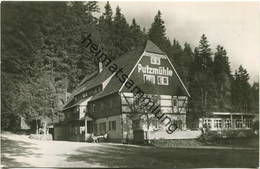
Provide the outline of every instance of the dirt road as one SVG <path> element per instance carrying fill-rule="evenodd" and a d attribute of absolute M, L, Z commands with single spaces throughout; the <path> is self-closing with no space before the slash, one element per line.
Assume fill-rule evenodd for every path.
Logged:
<path fill-rule="evenodd" d="M 197 167 L 201 168 L 214 167 L 258 167 L 258 151 L 246 150 L 216 149 L 165 148 L 159 148 L 148 146 L 125 145 L 121 144 L 105 143 L 84 143 L 60 141 L 41 141 L 29 139 L 28 136 L 11 134 L 2 134 L 1 139 L 2 167 L 135 167 L 158 168 L 176 168 Z"/>

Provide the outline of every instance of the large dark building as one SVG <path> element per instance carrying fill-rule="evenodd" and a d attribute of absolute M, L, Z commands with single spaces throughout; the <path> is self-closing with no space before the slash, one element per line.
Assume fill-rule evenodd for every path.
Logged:
<path fill-rule="evenodd" d="M 101 135 L 107 133 L 110 140 L 114 141 L 131 140 L 140 136 L 143 130 L 144 139 L 153 139 L 177 137 L 175 133 L 183 133 L 186 129 L 186 110 L 188 99 L 190 95 L 167 55 L 156 46 L 155 44 L 148 40 L 144 46 L 133 50 L 127 53 L 114 61 L 110 62 L 109 57 L 104 57 L 100 56 L 99 70 L 88 76 L 83 79 L 79 86 L 73 94 L 69 102 L 65 105 L 63 110 L 66 118 L 67 134 L 70 140 L 86 140 L 92 132 L 95 135 Z M 160 111 L 162 118 L 158 118 L 154 113 L 148 113 L 148 108 L 155 108 L 158 104 L 156 111 Z M 177 130 L 168 134 L 172 123 Z M 138 100 L 137 96 L 142 97 L 144 102 L 151 102 L 146 104 L 140 103 L 141 98 Z M 87 39 L 86 43 L 93 43 L 90 39 Z M 193 137 L 191 133 L 187 137 Z M 87 45 L 91 48 L 91 44 Z"/>

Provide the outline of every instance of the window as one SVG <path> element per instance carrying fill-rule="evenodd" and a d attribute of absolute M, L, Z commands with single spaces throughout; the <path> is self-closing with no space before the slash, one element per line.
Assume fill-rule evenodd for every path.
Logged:
<path fill-rule="evenodd" d="M 226 119 L 224 122 L 225 124 L 225 128 L 231 128 L 231 120 L 230 119 Z"/>
<path fill-rule="evenodd" d="M 208 128 L 212 128 L 211 124 L 212 122 L 213 121 L 209 119 L 205 119 L 204 122 L 205 127 Z"/>
<path fill-rule="evenodd" d="M 153 124 L 154 129 L 158 129 L 159 127 L 159 123 L 157 119 L 156 119 L 152 121 L 152 126 Z"/>
<path fill-rule="evenodd" d="M 109 131 L 112 130 L 112 121 L 109 121 Z"/>
<path fill-rule="evenodd" d="M 116 130 L 116 121 L 109 121 L 109 130 Z"/>
<path fill-rule="evenodd" d="M 74 134 L 77 135 L 78 133 L 78 128 L 76 127 L 74 127 Z"/>
<path fill-rule="evenodd" d="M 214 120 L 214 128 L 222 128 L 222 120 Z"/>
<path fill-rule="evenodd" d="M 242 128 L 242 120 L 236 120 L 236 128 Z"/>
<path fill-rule="evenodd" d="M 95 104 L 92 104 L 92 109 L 94 113 L 95 111 Z"/>
<path fill-rule="evenodd" d="M 172 101 L 173 103 L 172 102 L 173 107 L 173 111 L 174 113 L 178 113 L 178 106 L 177 108 L 178 101 L 177 97 L 173 97 Z"/>
<path fill-rule="evenodd" d="M 133 120 L 132 124 L 133 130 L 137 130 L 141 128 L 140 120 Z"/>
<path fill-rule="evenodd" d="M 177 106 L 177 99 L 174 99 L 173 102 L 173 106 Z"/>
<path fill-rule="evenodd" d="M 157 81 L 158 85 L 168 85 L 169 84 L 168 79 L 168 77 L 162 76 L 157 76 Z"/>
<path fill-rule="evenodd" d="M 97 133 L 97 124 L 95 122 L 94 125 L 93 129 L 95 134 Z"/>
<path fill-rule="evenodd" d="M 160 64 L 160 58 L 158 57 L 151 57 L 151 64 L 161 65 Z"/>
<path fill-rule="evenodd" d="M 144 74 L 144 82 L 149 82 L 153 84 L 155 84 L 155 76 L 153 75 Z"/>
<path fill-rule="evenodd" d="M 252 120 L 248 119 L 245 119 L 245 124 L 246 128 L 252 128 Z"/>
<path fill-rule="evenodd" d="M 104 108 L 104 103 L 102 101 L 100 104 L 100 109 L 103 110 Z"/>
<path fill-rule="evenodd" d="M 99 123 L 99 128 L 100 134 L 105 134 L 106 132 L 106 122 L 102 122 L 104 123 Z"/>
<path fill-rule="evenodd" d="M 113 106 L 113 101 L 114 100 L 110 99 L 110 108 L 114 107 Z"/>
<path fill-rule="evenodd" d="M 83 95 L 83 99 L 84 98 L 88 96 L 86 91 L 85 93 L 84 91 Z"/>

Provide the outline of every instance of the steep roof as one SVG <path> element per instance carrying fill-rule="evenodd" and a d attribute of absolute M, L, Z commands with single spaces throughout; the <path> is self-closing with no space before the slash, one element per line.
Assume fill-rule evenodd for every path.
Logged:
<path fill-rule="evenodd" d="M 147 43 L 144 50 L 147 52 L 155 53 L 160 54 L 161 54 L 165 55 L 166 53 L 160 50 L 158 46 L 155 45 L 152 41 L 148 40 L 147 39 Z"/>
<path fill-rule="evenodd" d="M 86 76 L 81 82 L 78 88 L 73 91 L 71 98 L 64 107 L 65 109 L 69 107 L 77 105 L 77 103 L 73 103 L 73 97 L 84 91 L 88 90 L 96 86 L 100 85 L 112 75 L 112 74 L 107 68 L 103 68 L 103 71 L 99 73 L 96 73 L 96 71 L 91 74 Z M 115 64 L 120 68 L 123 68 L 123 73 L 128 74 L 132 69 L 134 65 L 137 61 L 138 59 L 141 55 L 143 51 L 144 47 L 138 47 L 128 52 L 117 59 L 113 61 L 112 61 L 110 65 Z M 120 83 L 116 77 L 112 77 L 108 84 L 103 91 L 94 96 L 92 100 L 112 93 L 118 91 L 122 84 Z"/>
<path fill-rule="evenodd" d="M 90 89 L 96 86 L 101 85 L 104 81 L 108 80 L 108 82 L 104 89 L 99 93 L 93 96 L 91 100 L 95 100 L 105 96 L 107 96 L 114 93 L 119 91 L 122 85 L 118 78 L 113 75 L 108 69 L 109 68 L 103 68 L 103 71 L 97 74 L 95 72 L 92 74 L 86 77 L 81 81 L 80 85 L 73 93 L 73 97 L 82 92 Z M 165 53 L 158 48 L 152 41 L 148 40 L 145 46 L 141 46 L 130 51 L 120 57 L 112 62 L 110 65 L 115 64 L 119 67 L 117 68 L 122 68 L 123 73 L 129 75 L 131 71 L 134 67 L 138 60 L 141 56 L 143 52 L 147 52 L 166 55 L 166 53 Z M 73 103 L 69 103 L 64 107 L 67 108 L 78 104 L 71 101 Z M 179 77 L 175 69 L 174 70 L 189 96 L 189 94 L 186 88 Z"/>
<path fill-rule="evenodd" d="M 100 71 L 96 70 L 94 72 L 84 77 L 81 81 L 78 86 L 80 86 L 87 82 L 88 81 L 92 78 L 96 76 L 99 72 Z"/>
<path fill-rule="evenodd" d="M 142 54 L 144 50 L 143 51 L 143 47 L 140 47 L 136 49 L 129 52 L 124 55 L 122 55 L 119 59 L 114 61 L 112 64 L 116 64 L 119 68 L 123 68 L 123 73 L 121 74 L 126 74 L 128 75 L 133 68 L 135 64 L 138 60 Z M 106 96 L 119 91 L 119 90 L 122 85 L 122 84 L 118 79 L 116 76 L 113 76 L 103 91 L 95 95 L 92 99 L 93 100 Z M 110 71 L 110 75 L 112 75 Z M 105 69 L 107 69 L 106 67 Z"/>

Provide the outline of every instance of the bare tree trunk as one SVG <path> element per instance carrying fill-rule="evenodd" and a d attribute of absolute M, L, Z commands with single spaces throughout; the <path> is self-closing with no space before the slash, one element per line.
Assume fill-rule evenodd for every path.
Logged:
<path fill-rule="evenodd" d="M 36 134 L 39 134 L 38 125 L 38 120 L 36 118 Z"/>
<path fill-rule="evenodd" d="M 207 91 L 205 91 L 205 107 L 207 110 Z"/>
<path fill-rule="evenodd" d="M 45 120 L 43 123 L 43 130 L 45 136 L 47 133 L 47 122 Z"/>
<path fill-rule="evenodd" d="M 146 138 L 149 145 L 150 141 L 148 134 L 149 134 L 150 123 L 149 118 L 149 114 L 146 114 L 147 127 L 146 136 Z"/>

